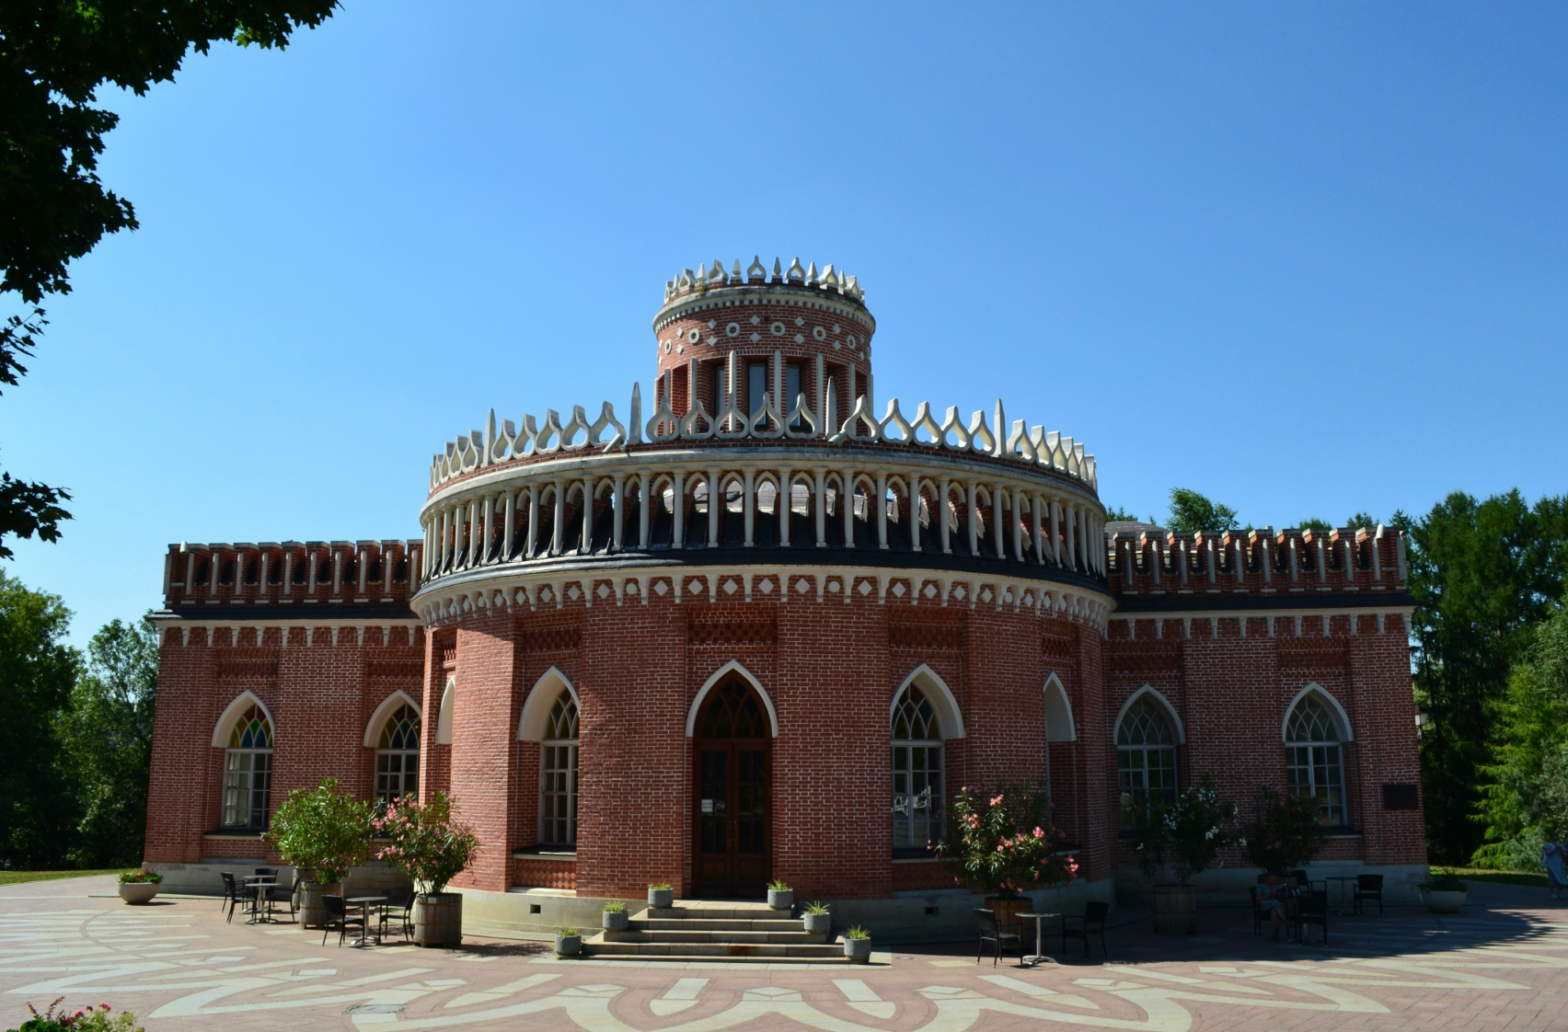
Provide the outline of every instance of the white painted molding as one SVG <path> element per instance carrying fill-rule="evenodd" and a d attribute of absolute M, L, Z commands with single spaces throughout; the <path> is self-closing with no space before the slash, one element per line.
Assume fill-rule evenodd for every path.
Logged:
<path fill-rule="evenodd" d="M 893 694 L 890 703 L 889 718 L 891 723 L 893 714 L 907 688 L 912 684 L 917 684 L 925 691 L 935 707 L 944 732 L 944 741 L 966 738 L 966 730 L 960 708 L 954 695 L 941 677 L 926 664 L 922 663 L 907 675 Z"/>
<path fill-rule="evenodd" d="M 1341 742 L 1354 742 L 1353 728 L 1346 712 L 1335 697 L 1320 685 L 1314 682 L 1308 682 L 1292 699 L 1284 710 L 1281 726 L 1281 741 L 1287 741 L 1287 729 L 1293 711 L 1308 695 L 1317 697 L 1328 709 L 1337 726 Z"/>
<path fill-rule="evenodd" d="M 402 705 L 409 705 L 422 716 L 420 704 L 405 692 L 400 689 L 395 691 L 379 704 L 367 723 L 362 744 L 368 748 L 377 748 L 382 730 L 386 722 L 397 708 Z"/>
<path fill-rule="evenodd" d="M 441 745 L 452 745 L 453 710 L 456 681 L 455 676 L 448 676 L 443 691 L 438 713 L 436 744 Z"/>
<path fill-rule="evenodd" d="M 1070 701 L 1057 674 L 1053 671 L 1047 678 L 1044 687 L 1047 743 L 1076 742 L 1076 730 Z"/>
<path fill-rule="evenodd" d="M 518 724 L 517 741 L 543 741 L 548 725 L 549 714 L 562 689 L 568 691 L 581 716 L 581 703 L 573 685 L 560 669 L 552 665 L 535 683 L 524 702 Z"/>
<path fill-rule="evenodd" d="M 709 691 L 729 674 L 734 673 L 746 680 L 759 696 L 766 710 L 770 725 L 771 737 L 778 738 L 778 721 L 775 707 L 771 697 L 758 679 L 743 665 L 735 660 L 729 660 L 709 676 L 696 695 L 688 711 L 685 728 L 685 737 L 694 738 L 695 724 L 702 705 Z"/>
<path fill-rule="evenodd" d="M 1114 742 L 1124 716 L 1137 701 L 1146 696 L 1152 697 L 1171 722 L 1176 735 L 1176 745 L 1186 745 L 1184 724 L 1167 698 L 1148 684 L 1144 684 L 1128 698 L 1119 711 L 1115 720 L 1111 725 L 1111 735 Z"/>
<path fill-rule="evenodd" d="M 210 745 L 215 748 L 226 748 L 229 736 L 235 722 L 249 706 L 254 705 L 260 709 L 271 725 L 275 737 L 278 729 L 277 724 L 265 703 L 251 691 L 246 690 L 234 699 L 225 709 L 215 724 Z"/>

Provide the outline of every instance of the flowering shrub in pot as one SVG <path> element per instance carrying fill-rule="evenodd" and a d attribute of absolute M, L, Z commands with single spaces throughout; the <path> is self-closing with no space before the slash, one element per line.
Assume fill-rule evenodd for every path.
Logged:
<path fill-rule="evenodd" d="M 963 786 L 953 802 L 947 839 L 935 845 L 935 853 L 957 881 L 975 891 L 985 893 L 988 907 L 997 911 L 998 923 L 1018 928 L 1017 913 L 1027 910 L 1031 901 L 1022 893 L 1069 883 L 1076 875 L 1078 864 L 1071 856 L 1057 852 L 1063 833 L 1054 828 L 1050 814 L 1052 807 L 1042 782 L 999 786 L 992 794 L 977 793 Z"/>
<path fill-rule="evenodd" d="M 457 819 L 452 798 L 439 789 L 427 805 L 408 798 L 390 804 L 383 815 L 373 821 L 374 830 L 388 841 L 377 856 L 408 876 L 414 884 L 415 945 L 456 947 L 461 942 L 461 894 L 443 892 L 450 880 L 467 868 L 479 850 L 479 842 L 471 827 Z"/>
<path fill-rule="evenodd" d="M 1316 798 L 1294 794 L 1283 795 L 1265 786 L 1255 798 L 1250 818 L 1243 824 L 1236 842 L 1242 849 L 1249 862 L 1266 873 L 1284 876 L 1289 870 L 1307 867 L 1324 845 L 1325 833 L 1319 818 Z"/>
<path fill-rule="evenodd" d="M 121 873 L 118 878 L 118 893 L 121 899 L 129 904 L 145 904 L 155 897 L 163 879 L 160 873 L 138 870 L 129 870 Z"/>
<path fill-rule="evenodd" d="M 327 918 L 321 896 L 341 893 L 341 883 L 351 869 L 366 862 L 371 852 L 373 805 L 339 790 L 337 778 L 323 778 L 315 790 L 294 789 L 278 807 L 264 836 L 265 843 L 301 874 L 301 923 L 307 927 L 323 925 Z"/>
<path fill-rule="evenodd" d="M 73 1012 L 63 1009 L 56 1010 L 65 998 L 59 997 L 51 1003 L 45 1013 L 40 1014 L 32 1004 L 27 1005 L 32 1017 L 12 1032 L 103 1032 L 145 1032 L 136 1022 L 134 1014 L 124 1011 L 113 1013 L 107 1003 L 80 1008 Z"/>
<path fill-rule="evenodd" d="M 1155 932 L 1195 933 L 1196 894 L 1190 879 L 1217 863 L 1221 849 L 1236 839 L 1232 829 L 1239 813 L 1234 805 L 1220 800 L 1211 775 L 1205 774 L 1199 783 L 1177 797 L 1176 803 L 1166 807 L 1148 807 L 1137 826 L 1134 848 L 1145 874 L 1155 881 L 1154 892 Z M 1168 867 L 1175 880 L 1160 882 Z"/>

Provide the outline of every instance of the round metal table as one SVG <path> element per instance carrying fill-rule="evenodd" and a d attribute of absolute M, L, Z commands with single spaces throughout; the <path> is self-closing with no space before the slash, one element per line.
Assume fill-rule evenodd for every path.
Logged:
<path fill-rule="evenodd" d="M 1049 959 L 1044 955 L 1043 946 L 1043 921 L 1047 919 L 1056 919 L 1061 917 L 1061 913 L 1053 912 L 1029 912 L 1019 912 L 1015 916 L 1022 919 L 1033 919 L 1036 927 L 1036 954 L 1021 957 L 1019 966 L 1035 966 L 1044 960 Z"/>

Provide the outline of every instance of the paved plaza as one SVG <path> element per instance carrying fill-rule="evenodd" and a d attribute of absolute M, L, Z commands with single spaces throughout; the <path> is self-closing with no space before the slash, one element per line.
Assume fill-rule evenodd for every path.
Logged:
<path fill-rule="evenodd" d="M 95 877 L 0 887 L 0 1027 L 12 1028 L 27 1016 L 26 1003 L 42 1006 L 63 995 L 70 1007 L 104 1002 L 135 1012 L 149 1031 L 224 1029 L 582 1029 L 591 1032 L 819 1029 L 829 1032 L 949 1032 L 1083 1027 L 1176 1032 L 1221 1030 L 1568 1029 L 1568 906 L 1548 903 L 1544 891 L 1478 885 L 1464 914 L 1443 919 L 1414 908 L 1391 908 L 1385 916 L 1335 918 L 1328 948 L 1274 943 L 1254 937 L 1246 910 L 1205 910 L 1200 935 L 1180 940 L 1152 936 L 1133 910 L 1113 916 L 1109 955 L 1021 969 L 1014 957 L 978 965 L 966 945 L 897 949 L 889 964 L 865 967 L 556 960 L 538 943 L 474 939 L 459 951 L 432 951 L 401 944 L 355 950 L 294 926 L 227 924 L 215 899 L 175 898 L 131 908 L 115 898 L 112 878 Z"/>

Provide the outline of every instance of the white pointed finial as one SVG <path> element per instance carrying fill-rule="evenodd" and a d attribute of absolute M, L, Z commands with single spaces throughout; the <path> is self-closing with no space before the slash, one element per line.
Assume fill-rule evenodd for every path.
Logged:
<path fill-rule="evenodd" d="M 811 263 L 806 275 L 806 285 L 810 286 L 818 284 L 818 277 L 816 267 L 814 261 Z"/>
<path fill-rule="evenodd" d="M 742 273 L 738 258 L 734 259 L 732 271 L 730 276 L 731 282 L 736 283 L 742 282 Z"/>
<path fill-rule="evenodd" d="M 783 277 L 781 269 L 780 259 L 776 257 L 773 265 L 772 276 L 772 282 L 777 283 L 783 283 Z"/>

